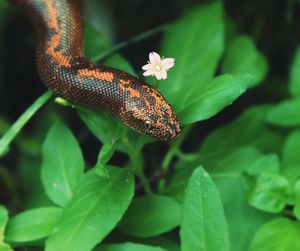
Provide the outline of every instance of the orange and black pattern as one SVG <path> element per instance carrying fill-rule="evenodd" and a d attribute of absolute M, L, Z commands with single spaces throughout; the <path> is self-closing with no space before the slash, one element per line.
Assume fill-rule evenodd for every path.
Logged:
<path fill-rule="evenodd" d="M 170 106 L 159 92 L 158 90 L 125 72 L 112 68 L 96 65 L 91 63 L 84 57 L 82 49 L 82 27 L 79 9 L 75 0 L 12 0 L 12 1 L 25 7 L 31 15 L 37 29 L 38 33 L 37 63 L 39 72 L 43 82 L 59 96 L 77 104 L 85 105 L 94 108 L 103 108 L 110 112 L 130 127 L 140 132 L 157 138 L 161 140 L 169 140 L 178 136 L 182 130 L 178 119 Z"/>

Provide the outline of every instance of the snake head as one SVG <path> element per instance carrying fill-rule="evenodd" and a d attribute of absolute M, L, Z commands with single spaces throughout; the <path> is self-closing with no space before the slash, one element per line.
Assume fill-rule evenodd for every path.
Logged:
<path fill-rule="evenodd" d="M 172 108 L 167 102 L 157 89 L 153 87 L 146 84 L 140 85 L 140 84 L 136 86 L 132 85 L 128 89 L 128 94 L 121 117 L 121 118 L 126 124 L 137 131 L 142 133 L 156 138 L 162 141 L 168 141 L 173 139 L 179 136 L 182 130 L 179 120 Z"/>

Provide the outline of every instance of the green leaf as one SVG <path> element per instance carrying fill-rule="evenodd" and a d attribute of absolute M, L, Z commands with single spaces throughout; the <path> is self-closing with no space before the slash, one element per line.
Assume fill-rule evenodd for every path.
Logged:
<path fill-rule="evenodd" d="M 300 232 L 300 227 L 299 222 L 295 222 L 290 220 L 286 218 L 277 218 L 265 224 L 259 229 L 255 235 L 250 248 L 250 251 L 293 251 L 300 250 L 300 238 L 299 240 Z"/>
<path fill-rule="evenodd" d="M 241 115 L 236 119 L 230 123 L 216 130 L 210 134 L 208 136 L 204 141 L 200 149 L 202 153 L 217 153 L 226 154 L 234 149 L 239 146 L 252 146 L 256 147 L 265 152 L 270 153 L 276 153 L 281 152 L 281 146 L 283 142 L 283 137 L 280 132 L 266 125 L 265 121 L 265 117 L 269 110 L 271 106 L 257 106 L 251 108 L 247 110 Z M 242 132 L 236 129 L 238 128 L 243 128 Z"/>
<path fill-rule="evenodd" d="M 300 97 L 300 70 L 299 72 L 300 66 L 300 46 L 299 46 L 295 54 L 294 59 L 291 66 L 290 75 L 290 86 L 289 84 L 290 89 L 290 93 L 295 97 Z"/>
<path fill-rule="evenodd" d="M 65 207 L 72 197 L 73 197 L 74 191 L 83 174 L 84 168 L 84 163 L 82 153 L 79 145 L 76 139 L 68 128 L 61 122 L 56 122 L 49 131 L 43 145 L 43 160 L 41 170 L 42 181 L 47 194 L 56 204 Z"/>
<path fill-rule="evenodd" d="M 172 198 L 166 196 L 158 195 L 152 194 L 154 195 L 145 196 L 137 198 L 133 200 L 124 217 L 120 223 L 119 227 L 126 233 L 134 236 L 141 237 L 145 237 L 156 236 L 165 232 L 169 231 L 174 228 L 180 224 L 181 212 L 181 205 L 177 201 Z"/>
<path fill-rule="evenodd" d="M 105 167 L 106 163 L 110 160 L 114 153 L 116 148 L 116 142 L 114 141 L 111 143 L 107 143 L 103 145 L 99 153 L 97 163 L 95 167 L 96 172 L 101 176 L 109 178 L 108 177 L 108 172 L 106 168 Z"/>
<path fill-rule="evenodd" d="M 227 75 L 222 75 L 210 80 L 205 81 L 196 85 L 186 88 L 184 92 L 181 91 L 176 94 L 178 98 L 174 101 L 173 106 L 181 120 L 183 124 L 194 123 L 192 122 L 201 121 L 207 119 L 213 116 L 225 107 L 231 104 L 236 99 L 245 92 L 248 85 L 252 82 L 252 78 L 247 74 L 243 74 L 233 75 L 225 74 Z"/>
<path fill-rule="evenodd" d="M 268 122 L 274 125 L 285 127 L 290 127 L 299 126 L 300 124 L 300 99 L 289 99 L 291 100 L 287 100 L 283 101 L 272 108 L 269 113 L 268 113 L 266 118 Z"/>
<path fill-rule="evenodd" d="M 299 221 L 300 219 L 300 179 L 298 179 L 294 184 L 293 190 L 294 192 L 294 200 L 295 198 L 294 204 L 293 213 Z"/>
<path fill-rule="evenodd" d="M 252 175 L 257 175 L 265 172 L 272 173 L 279 173 L 280 165 L 278 156 L 275 154 L 270 154 L 262 157 L 257 160 L 247 169 L 247 173 L 251 174 Z"/>
<path fill-rule="evenodd" d="M 208 170 L 212 170 L 211 175 L 220 193 L 224 208 L 229 229 L 231 244 L 231 250 L 234 251 L 247 250 L 254 234 L 261 225 L 270 219 L 269 215 L 259 211 L 252 207 L 247 202 L 247 195 L 243 177 L 243 173 L 256 162 L 263 157 L 263 153 L 252 147 L 239 147 L 231 153 L 224 154 L 223 158 L 210 157 L 213 159 L 205 164 Z"/>
<path fill-rule="evenodd" d="M 221 250 L 224 251 L 229 250 L 229 239 L 227 226 L 219 193 L 213 182 L 206 171 L 202 168 L 196 168 L 192 175 L 187 186 L 184 198 L 182 220 L 180 234 L 182 251 L 198 250 L 217 251 Z"/>
<path fill-rule="evenodd" d="M 300 165 L 300 153 L 299 155 L 300 149 L 300 130 L 296 130 L 292 132 L 291 132 L 286 139 L 286 140 L 283 147 L 282 154 L 282 160 L 284 164 L 289 165 Z M 300 175 L 300 170 L 299 173 Z"/>
<path fill-rule="evenodd" d="M 118 140 L 121 136 L 123 134 L 124 128 L 119 121 L 112 117 L 113 116 L 106 112 L 98 112 L 90 110 L 84 109 L 78 109 L 77 111 L 80 117 L 98 140 L 105 144 L 105 143 L 109 143 Z M 121 150 L 126 151 L 125 147 Z M 119 149 L 119 145 L 117 148 Z"/>
<path fill-rule="evenodd" d="M 2 205 L 0 205 L 0 243 L 2 243 L 4 239 L 4 233 L 7 223 L 9 219 L 8 213 L 6 208 Z"/>
<path fill-rule="evenodd" d="M 182 90 L 182 94 L 191 84 L 202 82 L 211 78 L 214 74 L 218 64 L 219 60 L 223 53 L 224 41 L 223 9 L 220 1 L 216 1 L 213 3 L 198 7 L 185 15 L 168 30 L 165 35 L 163 40 L 162 53 L 165 57 L 173 57 L 176 61 L 174 69 L 171 69 L 168 75 L 168 79 L 164 83 L 159 86 L 164 95 L 171 103 L 176 96 L 175 92 L 181 90 Z"/>
<path fill-rule="evenodd" d="M 123 243 L 121 244 L 109 244 L 101 245 L 94 250 L 97 251 L 164 251 L 165 249 L 158 247 L 150 246 L 141 244 L 129 243 Z"/>
<path fill-rule="evenodd" d="M 109 179 L 101 177 L 93 171 L 87 172 L 78 187 L 74 196 L 63 212 L 61 220 L 56 230 L 46 243 L 46 251 L 55 251 L 59 250 L 70 251 L 84 251 L 91 250 L 96 244 L 100 243 L 103 239 L 117 224 L 125 212 L 133 196 L 134 188 L 134 182 L 132 173 L 127 169 L 109 168 Z"/>
<path fill-rule="evenodd" d="M 258 84 L 265 78 L 267 71 L 268 67 L 266 59 L 257 49 L 253 41 L 250 37 L 246 36 L 238 36 L 230 43 L 228 48 L 226 54 L 222 67 L 221 71 L 223 74 L 226 73 L 236 74 L 241 73 L 247 73 L 252 75 L 253 79 L 251 86 L 254 86 Z"/>
<path fill-rule="evenodd" d="M 116 68 L 124 71 L 134 76 L 138 76 L 137 75 L 131 64 L 123 57 L 118 54 L 114 54 L 109 57 L 109 58 L 104 61 L 104 64 L 107 66 Z"/>
<path fill-rule="evenodd" d="M 287 179 L 279 174 L 267 173 L 262 173 L 258 178 L 254 187 L 249 194 L 248 200 L 251 205 L 256 208 L 268 212 L 273 213 L 277 213 L 281 212 L 288 202 L 289 202 L 292 191 L 291 187 Z"/>
<path fill-rule="evenodd" d="M 44 238 L 50 235 L 53 231 L 57 225 L 60 219 L 61 215 L 63 211 L 61 208 L 53 207 L 45 207 L 41 208 L 38 208 L 25 211 L 11 218 L 8 224 L 7 229 L 6 236 L 6 240 L 10 242 L 17 243 L 30 242 Z"/>

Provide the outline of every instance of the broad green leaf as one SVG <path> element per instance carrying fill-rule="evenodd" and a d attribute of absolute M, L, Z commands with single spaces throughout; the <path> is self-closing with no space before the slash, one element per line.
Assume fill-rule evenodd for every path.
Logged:
<path fill-rule="evenodd" d="M 257 160 L 247 169 L 247 173 L 251 174 L 252 175 L 257 175 L 265 172 L 272 173 L 279 173 L 280 165 L 278 156 L 275 154 L 270 154 L 262 157 Z"/>
<path fill-rule="evenodd" d="M 0 250 L 3 251 L 12 251 L 12 249 L 8 244 L 4 243 L 4 234 L 6 226 L 7 223 L 9 219 L 7 210 L 4 206 L 0 205 Z"/>
<path fill-rule="evenodd" d="M 251 108 L 247 110 L 243 113 L 236 119 L 232 122 L 216 130 L 210 134 L 208 136 L 204 141 L 200 149 L 202 153 L 208 152 L 209 153 L 220 153 L 224 154 L 231 151 L 235 148 L 239 146 L 252 146 L 256 147 L 261 150 L 268 153 L 276 153 L 281 152 L 281 146 L 283 142 L 283 137 L 279 131 L 275 130 L 275 128 L 270 128 L 265 122 L 265 117 L 269 110 L 271 106 L 257 106 Z M 241 129 L 243 130 L 236 130 Z"/>
<path fill-rule="evenodd" d="M 296 97 L 300 98 L 300 70 L 299 72 L 300 66 L 300 46 L 299 46 L 296 52 L 291 66 L 290 75 L 290 86 L 289 84 L 290 89 L 290 93 L 295 97 Z"/>
<path fill-rule="evenodd" d="M 274 125 L 285 127 L 289 127 L 298 126 L 300 125 L 300 99 L 289 99 L 291 100 L 286 100 L 274 106 L 268 113 L 266 118 L 268 122 Z"/>
<path fill-rule="evenodd" d="M 8 242 L 17 243 L 30 242 L 44 238 L 50 235 L 53 231 L 59 222 L 61 215 L 63 211 L 61 208 L 53 207 L 44 207 L 42 208 L 38 208 L 25 211 L 11 218 L 7 226 L 6 239 Z"/>
<path fill-rule="evenodd" d="M 69 129 L 61 122 L 56 122 L 49 131 L 43 145 L 43 160 L 41 170 L 42 181 L 47 194 L 57 205 L 66 206 L 74 194 L 74 191 L 80 180 L 83 175 L 84 167 L 84 162 L 80 147 L 77 141 Z"/>
<path fill-rule="evenodd" d="M 100 176 L 93 171 L 87 172 L 79 185 L 73 198 L 64 210 L 61 220 L 56 230 L 53 234 L 46 242 L 46 251 L 55 251 L 59 250 L 70 251 L 86 251 L 90 250 L 96 245 L 101 242 L 106 235 L 115 227 L 125 212 L 133 196 L 134 188 L 134 182 L 132 173 L 126 168 L 121 169 L 117 168 L 109 168 L 109 179 Z"/>
<path fill-rule="evenodd" d="M 179 226 L 180 222 L 181 212 L 181 205 L 177 201 L 172 198 L 166 196 L 158 195 L 152 194 L 154 195 L 145 196 L 137 198 L 133 200 L 124 217 L 120 223 L 119 227 L 126 233 L 134 236 L 141 237 L 145 237 L 156 236 L 165 232 L 169 231 L 175 227 Z"/>
<path fill-rule="evenodd" d="M 107 244 L 101 245 L 94 250 L 97 251 L 164 251 L 165 249 L 158 247 L 150 246 L 141 244 L 129 243 L 124 243 L 122 244 Z"/>
<path fill-rule="evenodd" d="M 168 101 L 172 102 L 176 96 L 174 92 L 182 90 L 182 94 L 192 84 L 202 82 L 211 78 L 214 74 L 218 64 L 219 60 L 223 53 L 224 41 L 223 9 L 221 1 L 216 1 L 206 5 L 200 6 L 185 15 L 170 28 L 166 33 L 163 40 L 162 53 L 165 57 L 172 57 L 176 59 L 175 66 L 168 74 L 168 79 L 161 84 L 160 88 Z"/>
<path fill-rule="evenodd" d="M 190 179 L 186 189 L 183 205 L 182 220 L 180 232 L 181 244 L 182 251 L 200 250 L 215 251 L 213 250 L 219 251 L 220 250 L 224 251 L 229 250 L 229 239 L 227 225 L 219 193 L 208 173 L 202 168 L 196 168 Z"/>
<path fill-rule="evenodd" d="M 247 73 L 252 75 L 253 79 L 251 86 L 254 86 L 258 84 L 263 80 L 266 75 L 268 67 L 266 59 L 257 49 L 253 41 L 250 37 L 246 36 L 238 36 L 230 43 L 228 48 L 226 54 L 222 67 L 221 71 L 223 74 L 226 73 L 236 74 L 241 73 Z"/>
<path fill-rule="evenodd" d="M 178 98 L 174 101 L 173 105 L 175 110 L 180 118 L 183 124 L 187 124 L 207 119 L 213 116 L 225 107 L 231 104 L 236 99 L 245 92 L 247 87 L 252 81 L 251 76 L 247 74 L 243 74 L 233 75 L 225 74 L 227 75 L 222 75 L 210 80 L 207 80 L 196 85 L 186 88 L 184 92 L 180 91 L 176 93 Z"/>
<path fill-rule="evenodd" d="M 300 130 L 296 130 L 291 133 L 290 133 L 286 139 L 285 143 L 283 147 L 282 154 L 282 160 L 284 164 L 291 164 L 300 165 Z M 299 173 L 300 175 L 300 170 Z"/>
<path fill-rule="evenodd" d="M 251 244 L 250 251 L 293 251 L 300 250 L 300 227 L 299 222 L 292 221 L 286 218 L 277 218 L 265 224 L 257 231 Z"/>
<path fill-rule="evenodd" d="M 250 192 L 248 199 L 250 204 L 254 207 L 261 210 L 272 213 L 278 213 L 282 211 L 285 206 L 289 203 L 292 192 L 291 186 L 286 178 L 278 174 L 270 173 L 263 173 L 257 178 L 256 184 Z"/>

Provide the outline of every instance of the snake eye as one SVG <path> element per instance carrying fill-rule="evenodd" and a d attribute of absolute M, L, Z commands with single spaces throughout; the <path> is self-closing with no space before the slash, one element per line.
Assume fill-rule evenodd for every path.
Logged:
<path fill-rule="evenodd" d="M 150 120 L 146 120 L 145 123 L 146 126 L 149 130 L 151 127 L 151 121 Z"/>

